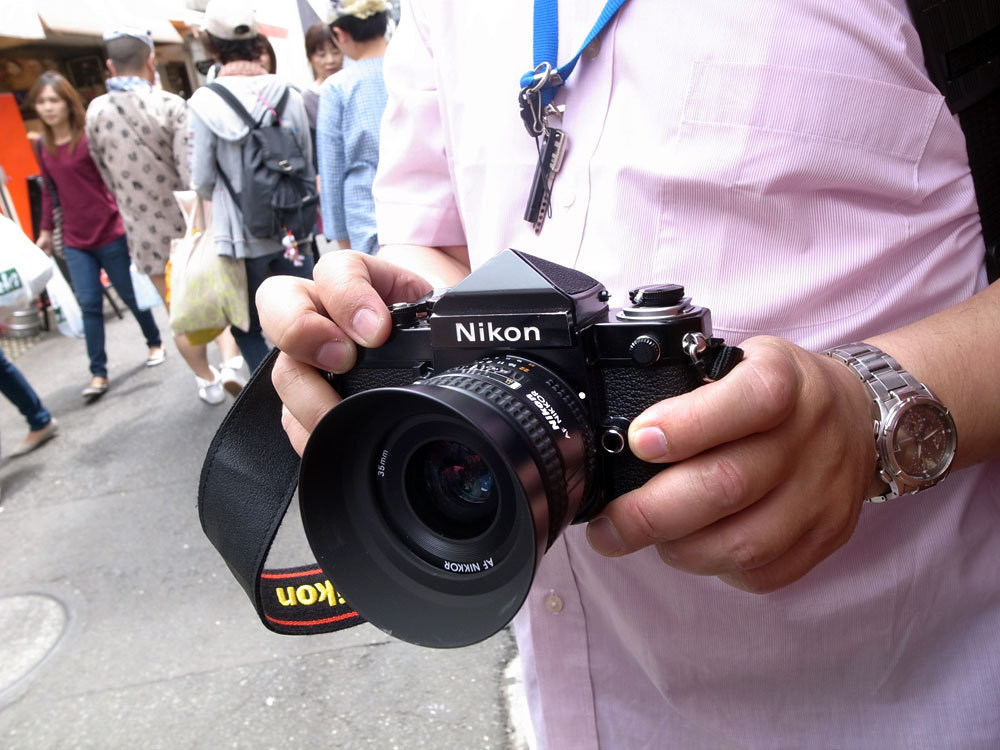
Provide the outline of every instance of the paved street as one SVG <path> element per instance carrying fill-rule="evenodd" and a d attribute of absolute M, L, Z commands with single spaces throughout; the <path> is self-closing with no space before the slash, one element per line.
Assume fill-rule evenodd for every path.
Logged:
<path fill-rule="evenodd" d="M 111 388 L 101 401 L 86 406 L 78 393 L 89 379 L 84 342 L 49 333 L 14 360 L 62 424 L 62 434 L 31 455 L 0 461 L 0 747 L 10 750 L 42 748 L 511 748 L 521 745 L 509 728 L 506 669 L 515 652 L 507 630 L 475 647 L 446 651 L 424 649 L 396 641 L 368 625 L 329 635 L 296 638 L 272 634 L 260 625 L 248 600 L 201 532 L 196 509 L 197 482 L 204 452 L 228 405 L 211 407 L 198 400 L 193 378 L 172 345 L 164 366 L 145 368 L 145 346 L 134 318 L 116 319 L 108 310 L 107 327 Z M 0 398 L 0 432 L 5 453 L 26 434 L 26 424 L 9 402 Z M 310 562 L 300 529 L 289 523 L 279 537 L 281 563 Z M 169 331 L 163 307 L 155 310 L 162 331 Z"/>

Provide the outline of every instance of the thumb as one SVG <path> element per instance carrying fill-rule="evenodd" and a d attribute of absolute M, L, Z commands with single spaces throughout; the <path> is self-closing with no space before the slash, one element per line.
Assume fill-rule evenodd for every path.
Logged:
<path fill-rule="evenodd" d="M 357 252 L 345 251 L 327 254 L 315 268 L 316 293 L 326 313 L 351 339 L 366 347 L 375 347 L 383 344 L 391 331 L 391 318 L 386 304 L 414 301 L 432 290 L 430 283 L 418 274 L 378 258 Z"/>

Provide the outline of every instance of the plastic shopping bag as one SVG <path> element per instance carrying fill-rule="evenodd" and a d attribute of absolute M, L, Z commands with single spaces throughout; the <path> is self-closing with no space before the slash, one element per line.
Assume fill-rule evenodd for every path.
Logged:
<path fill-rule="evenodd" d="M 84 334 L 83 316 L 76 298 L 70 286 L 58 268 L 54 266 L 52 276 L 46 287 L 59 330 L 64 336 L 82 338 Z"/>
<path fill-rule="evenodd" d="M 36 296 L 40 294 L 53 274 L 54 264 L 51 258 L 47 255 L 28 238 L 17 224 L 7 217 L 0 215 L 0 312 L 25 309 L 29 307 Z"/>
<path fill-rule="evenodd" d="M 187 228 L 185 237 L 173 240 L 171 247 L 169 287 L 171 328 L 175 334 L 185 334 L 192 345 L 210 342 L 229 324 L 246 331 L 249 327 L 248 291 L 245 265 L 242 260 L 224 257 L 217 254 L 211 228 L 208 224 L 201 202 L 193 191 L 176 191 L 174 195 L 185 217 Z"/>
<path fill-rule="evenodd" d="M 130 272 L 133 289 L 138 309 L 143 310 L 148 310 L 163 303 L 155 286 L 148 275 L 140 273 L 133 262 L 130 266 Z"/>

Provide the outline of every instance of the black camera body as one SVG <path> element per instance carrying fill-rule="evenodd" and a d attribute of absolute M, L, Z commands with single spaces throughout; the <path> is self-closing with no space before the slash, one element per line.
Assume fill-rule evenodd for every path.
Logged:
<path fill-rule="evenodd" d="M 568 524 L 596 516 L 608 501 L 641 485 L 665 467 L 640 461 L 628 449 L 627 432 L 630 421 L 655 402 L 690 391 L 728 371 L 738 361 L 740 352 L 711 337 L 710 311 L 692 305 L 680 285 L 643 286 L 630 294 L 632 305 L 610 311 L 606 288 L 587 275 L 511 249 L 499 254 L 450 290 L 390 308 L 395 328 L 383 347 L 361 350 L 354 370 L 329 378 L 344 400 L 316 427 L 303 456 L 300 496 L 306 533 L 320 564 L 364 617 L 393 635 L 423 645 L 458 646 L 483 639 L 507 623 L 523 602 L 541 556 Z"/>

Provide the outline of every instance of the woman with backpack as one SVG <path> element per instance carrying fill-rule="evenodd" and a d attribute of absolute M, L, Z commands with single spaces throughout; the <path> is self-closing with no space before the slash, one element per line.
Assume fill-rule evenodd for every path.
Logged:
<path fill-rule="evenodd" d="M 212 84 L 198 89 L 189 101 L 192 133 L 192 183 L 200 198 L 212 201 L 214 239 L 218 254 L 245 260 L 250 306 L 250 327 L 246 332 L 232 327 L 232 333 L 252 372 L 268 354 L 254 300 L 259 285 L 273 275 L 292 275 L 311 279 L 313 266 L 312 236 L 317 202 L 309 126 L 301 95 L 259 64 L 262 46 L 252 8 L 241 0 L 210 0 L 205 11 L 203 38 L 210 53 L 223 65 Z M 266 140 L 295 152 L 286 156 L 299 167 L 293 181 L 305 192 L 302 210 L 278 219 L 273 216 L 271 199 L 255 174 L 247 185 L 246 148 L 258 148 L 261 143 L 253 131 L 279 130 L 286 133 L 266 133 Z M 266 228 L 274 222 L 275 232 Z"/>
<path fill-rule="evenodd" d="M 160 365 L 166 358 L 159 331 L 151 311 L 138 309 L 130 273 L 130 256 L 123 223 L 114 198 L 109 192 L 90 154 L 85 132 L 85 111 L 82 99 L 62 75 L 49 71 L 40 76 L 28 96 L 43 125 L 38 157 L 44 180 L 49 189 L 43 190 L 42 221 L 38 245 L 47 253 L 52 253 L 53 198 L 57 199 L 62 209 L 62 226 L 66 263 L 83 316 L 85 336 L 92 378 L 81 394 L 89 402 L 101 397 L 109 387 L 103 311 L 104 290 L 100 277 L 103 268 L 120 297 L 138 321 L 148 348 L 145 365 Z"/>

